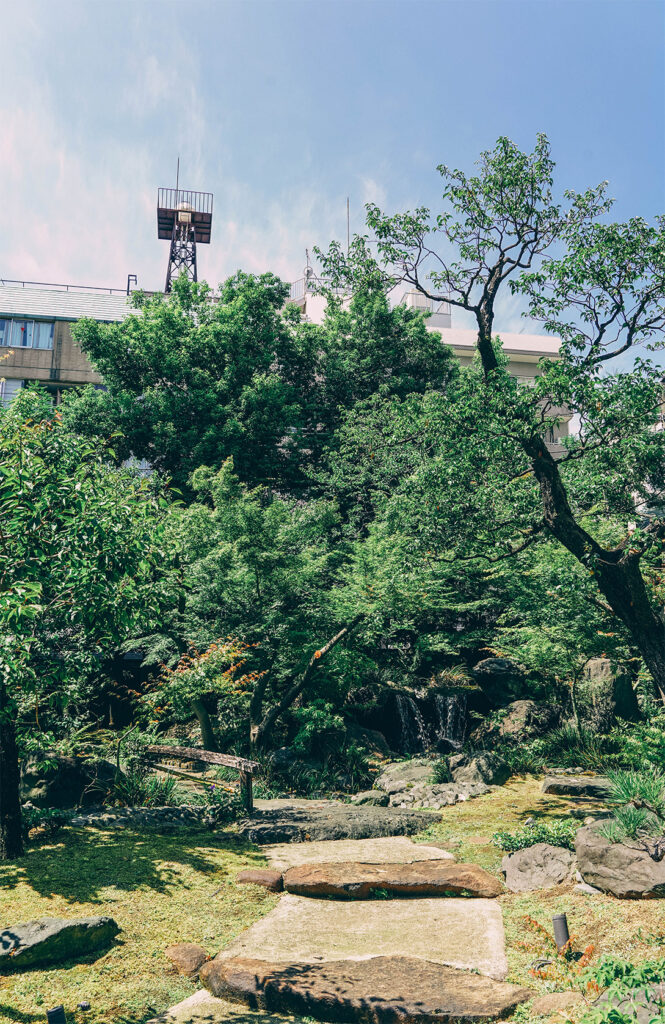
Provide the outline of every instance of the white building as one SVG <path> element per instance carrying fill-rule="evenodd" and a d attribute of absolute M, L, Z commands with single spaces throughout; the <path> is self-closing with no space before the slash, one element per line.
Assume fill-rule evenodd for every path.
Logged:
<path fill-rule="evenodd" d="M 434 302 L 415 289 L 404 292 L 399 301 L 407 306 L 430 313 L 427 323 L 428 328 L 439 333 L 444 343 L 449 346 L 462 365 L 469 365 L 475 355 L 477 335 L 476 330 L 453 327 L 451 308 L 447 302 Z M 538 375 L 538 362 L 544 357 L 556 360 L 559 356 L 560 340 L 554 336 L 506 332 L 497 330 L 502 342 L 503 351 L 509 358 L 508 370 L 522 383 L 531 384 Z M 290 302 L 299 306 L 304 316 L 313 323 L 321 323 L 324 317 L 326 302 L 325 297 L 315 291 L 315 278 L 301 278 L 291 285 Z M 555 409 L 551 411 L 560 421 L 553 431 L 551 440 L 555 441 L 568 435 L 571 415 L 566 409 Z"/>

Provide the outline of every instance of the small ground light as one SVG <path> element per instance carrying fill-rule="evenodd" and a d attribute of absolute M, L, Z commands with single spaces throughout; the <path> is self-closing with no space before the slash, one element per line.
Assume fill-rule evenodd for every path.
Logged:
<path fill-rule="evenodd" d="M 559 952 L 562 952 L 568 945 L 570 938 L 566 914 L 558 914 L 553 917 L 554 938 Z"/>
<path fill-rule="evenodd" d="M 78 1004 L 77 1008 L 82 1011 L 86 1011 L 90 1010 L 91 1006 L 91 1004 L 87 1001 L 83 1001 L 79 1003 Z"/>
<path fill-rule="evenodd" d="M 59 1006 L 47 1011 L 47 1024 L 67 1024 L 67 1019 L 65 1015 L 64 1007 L 61 1005 Z"/>

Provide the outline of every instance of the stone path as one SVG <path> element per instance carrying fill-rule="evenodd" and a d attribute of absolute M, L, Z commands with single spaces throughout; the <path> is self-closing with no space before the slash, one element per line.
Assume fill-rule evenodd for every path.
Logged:
<path fill-rule="evenodd" d="M 240 935 L 201 968 L 200 979 L 209 993 L 198 994 L 157 1019 L 160 1024 L 218 1024 L 238 1021 L 237 1010 L 229 1014 L 229 1000 L 246 1003 L 248 1024 L 258 1009 L 266 1012 L 262 1018 L 269 1024 L 268 1013 L 307 1015 L 321 1020 L 384 1024 L 407 1018 L 411 1024 L 449 1024 L 503 1018 L 533 994 L 527 990 L 504 982 L 507 971 L 502 914 L 496 898 L 502 887 L 496 879 L 475 865 L 457 864 L 448 851 L 415 843 L 403 835 L 378 839 L 372 831 L 368 837 L 271 844 L 264 849 L 272 869 L 283 873 L 285 886 L 308 895 L 285 892 L 274 909 Z M 284 802 L 273 813 L 296 812 L 312 819 L 313 802 L 325 819 L 330 801 Z M 433 884 L 436 895 L 423 898 L 412 889 L 416 885 Z M 377 898 L 390 892 L 414 897 L 409 899 Z M 387 812 L 386 808 L 350 808 L 343 809 Z M 361 829 L 357 818 L 347 829 Z M 294 835 L 301 836 L 301 821 Z"/>
<path fill-rule="evenodd" d="M 371 806 L 357 806 L 333 800 L 278 800 L 256 800 L 254 813 L 251 818 L 244 819 L 239 822 L 239 829 L 248 840 L 259 845 L 326 840 L 359 839 L 413 834 L 426 828 L 432 822 L 432 812 L 406 810 L 399 808 Z"/>

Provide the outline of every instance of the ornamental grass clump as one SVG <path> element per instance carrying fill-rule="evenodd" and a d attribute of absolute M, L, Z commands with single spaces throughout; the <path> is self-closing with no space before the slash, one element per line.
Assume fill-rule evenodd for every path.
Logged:
<path fill-rule="evenodd" d="M 609 772 L 609 777 L 611 785 L 610 802 L 614 807 L 612 818 L 602 824 L 599 831 L 610 843 L 620 843 L 628 840 L 651 839 L 665 835 L 665 773 L 658 769 L 654 769 L 650 772 L 626 771 Z"/>

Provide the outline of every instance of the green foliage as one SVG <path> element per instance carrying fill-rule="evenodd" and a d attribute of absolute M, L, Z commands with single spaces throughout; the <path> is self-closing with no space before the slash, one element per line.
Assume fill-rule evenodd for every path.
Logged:
<path fill-rule="evenodd" d="M 629 771 L 615 771 L 610 773 L 611 791 L 610 802 L 616 805 L 613 812 L 613 818 L 601 826 L 600 831 L 612 844 L 629 840 L 659 836 L 665 832 L 665 775 L 660 768 L 654 768 L 647 772 Z"/>
<path fill-rule="evenodd" d="M 39 709 L 39 724 L 46 729 L 59 723 L 63 709 L 86 701 L 86 683 L 99 673 L 100 664 L 140 622 L 144 626 L 156 623 L 164 607 L 170 562 L 163 531 L 166 502 L 155 483 L 109 466 L 109 451 L 104 445 L 72 435 L 41 394 L 28 389 L 6 410 L 0 411 L 0 519 L 3 525 L 0 552 L 0 613 L 4 627 L 0 634 L 0 676 L 21 724 L 24 716 L 34 722 L 35 700 Z"/>
<path fill-rule="evenodd" d="M 633 1024 L 638 1018 L 637 1014 L 646 1006 L 651 1004 L 651 1014 L 648 1019 L 650 1024 L 665 1024 L 665 1000 L 652 994 L 652 990 L 661 984 L 665 975 L 665 960 L 645 961 L 638 965 L 612 957 L 605 956 L 587 970 L 588 983 L 591 989 L 601 987 L 605 989 L 603 1001 L 587 1008 L 580 1020 L 580 1024 Z"/>
<path fill-rule="evenodd" d="M 451 782 L 452 778 L 448 759 L 444 757 L 436 761 L 432 768 L 431 779 L 434 784 L 445 784 Z"/>
<path fill-rule="evenodd" d="M 185 489 L 193 471 L 202 464 L 217 468 L 231 456 L 241 479 L 250 485 L 267 484 L 281 490 L 301 490 L 308 485 L 303 471 L 308 464 L 317 465 L 323 452 L 335 442 L 335 431 L 342 411 L 383 387 L 387 392 L 403 395 L 450 373 L 450 357 L 414 310 L 390 310 L 385 293 L 368 288 L 355 295 L 348 310 L 332 300 L 322 327 L 304 323 L 295 308 L 282 310 L 289 288 L 271 273 L 257 277 L 239 272 L 222 285 L 213 302 L 209 287 L 180 277 L 170 295 L 139 299 L 137 313 L 120 324 L 106 325 L 83 319 L 75 328 L 75 337 L 105 380 L 105 392 L 89 388 L 65 405 L 65 416 L 80 433 L 107 435 L 119 430 L 118 454 L 143 458 L 172 478 L 176 486 Z"/>
<path fill-rule="evenodd" d="M 492 840 L 495 846 L 507 852 L 513 852 L 530 847 L 539 843 L 547 843 L 551 845 L 564 847 L 570 850 L 575 850 L 575 837 L 579 824 L 569 817 L 534 823 L 512 832 L 506 831 L 499 831 L 495 833 Z"/>
<path fill-rule="evenodd" d="M 345 727 L 343 719 L 340 714 L 335 712 L 333 705 L 320 698 L 315 698 L 306 705 L 293 709 L 292 716 L 297 724 L 298 728 L 290 747 L 297 753 L 301 755 L 321 754 L 328 750 L 338 749 L 342 744 L 345 732 Z"/>

